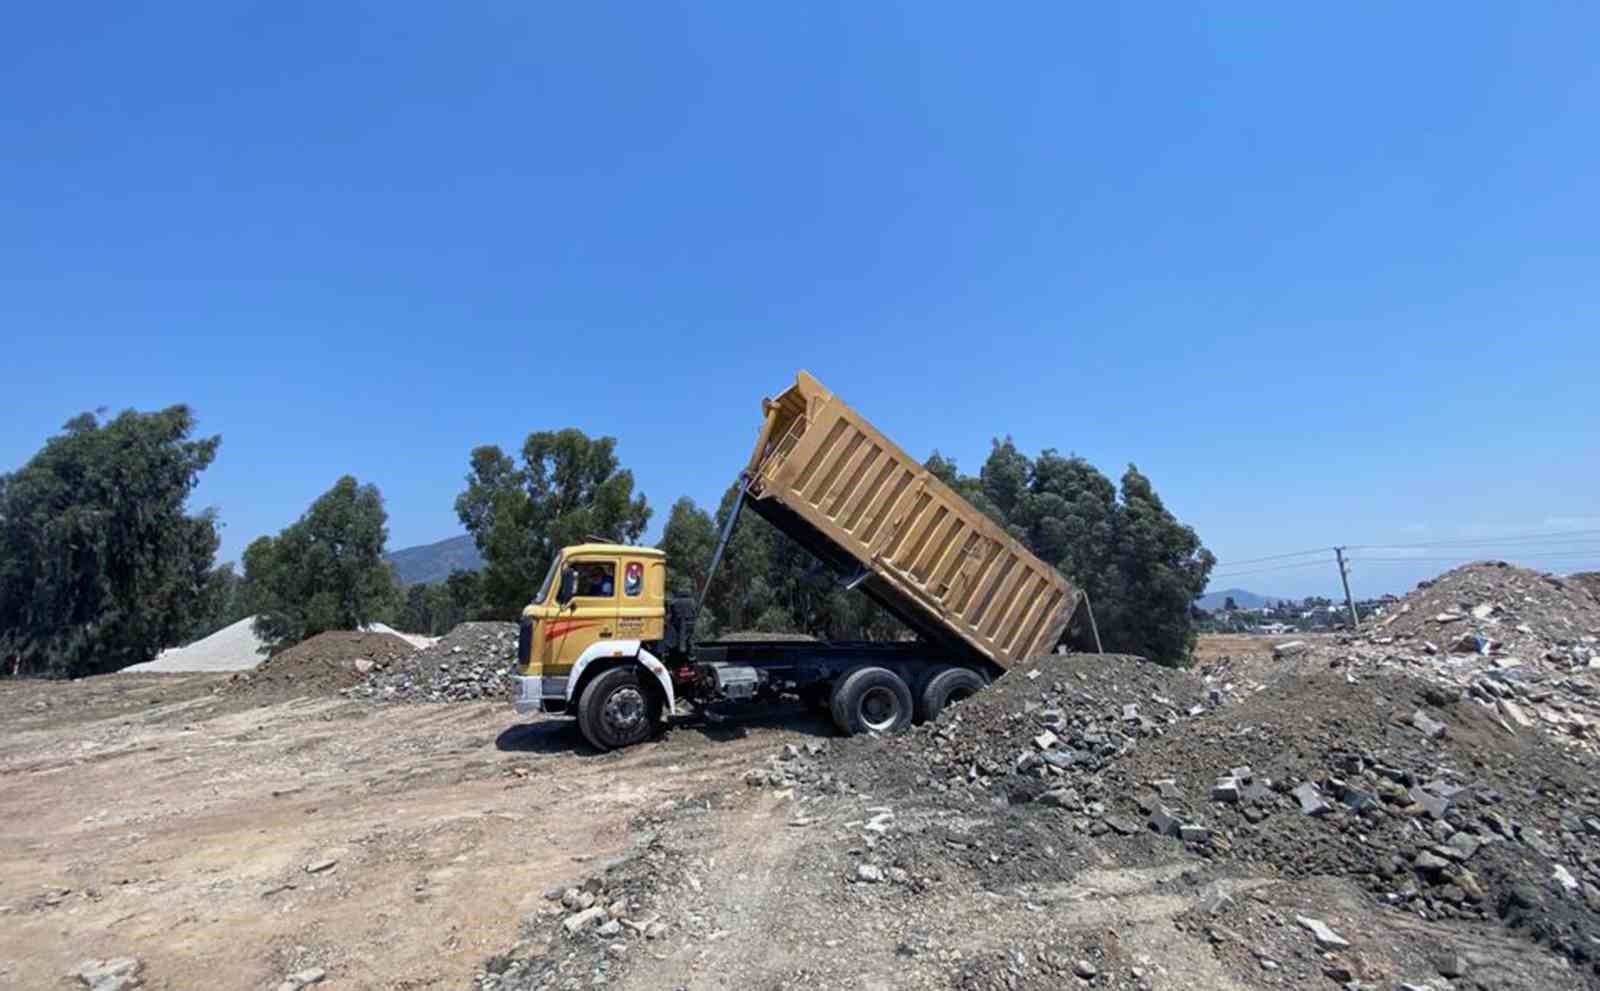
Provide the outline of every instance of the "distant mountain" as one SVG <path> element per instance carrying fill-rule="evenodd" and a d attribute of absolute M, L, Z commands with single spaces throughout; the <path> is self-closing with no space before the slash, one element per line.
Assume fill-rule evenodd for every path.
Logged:
<path fill-rule="evenodd" d="M 1276 604 L 1283 597 L 1262 595 L 1238 588 L 1230 588 L 1218 591 L 1206 593 L 1197 600 L 1198 607 L 1209 611 L 1223 608 L 1228 598 L 1233 598 L 1236 606 L 1242 609 L 1254 609 Z"/>
<path fill-rule="evenodd" d="M 445 581 L 454 570 L 474 571 L 481 569 L 485 564 L 470 535 L 462 535 L 430 544 L 405 548 L 388 553 L 385 558 L 392 565 L 401 584 L 429 584 Z"/>

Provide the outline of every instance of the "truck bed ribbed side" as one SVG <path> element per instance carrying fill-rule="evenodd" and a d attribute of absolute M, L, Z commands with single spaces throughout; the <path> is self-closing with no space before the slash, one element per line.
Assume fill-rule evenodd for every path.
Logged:
<path fill-rule="evenodd" d="M 1055 646 L 1077 606 L 1081 594 L 1061 575 L 943 483 L 803 370 L 792 387 L 764 403 L 765 420 L 748 469 L 750 508 L 818 556 L 847 574 L 863 567 L 861 588 L 928 641 L 976 654 L 1002 668 Z"/>

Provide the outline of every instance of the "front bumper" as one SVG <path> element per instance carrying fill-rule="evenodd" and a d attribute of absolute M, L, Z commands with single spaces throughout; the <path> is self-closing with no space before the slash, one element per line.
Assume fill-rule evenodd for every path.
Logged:
<path fill-rule="evenodd" d="M 532 712 L 560 712 L 565 711 L 568 677 L 513 676 L 512 699 L 515 711 L 520 714 Z"/>

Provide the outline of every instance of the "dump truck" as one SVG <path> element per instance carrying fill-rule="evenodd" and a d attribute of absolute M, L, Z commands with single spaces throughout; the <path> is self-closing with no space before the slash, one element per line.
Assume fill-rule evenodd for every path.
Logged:
<path fill-rule="evenodd" d="M 603 751 L 642 742 L 681 706 L 797 698 L 827 712 L 843 734 L 898 731 L 983 688 L 1017 661 L 1055 648 L 1084 597 L 1064 577 L 927 470 L 808 373 L 800 371 L 793 385 L 762 403 L 763 420 L 698 598 L 667 596 L 669 562 L 659 549 L 602 542 L 564 547 L 521 616 L 512 692 L 516 712 L 569 713 L 591 744 Z M 831 568 L 842 585 L 866 595 L 906 625 L 916 638 L 892 642 L 733 640 L 694 641 L 695 620 L 743 510 L 755 512 Z"/>

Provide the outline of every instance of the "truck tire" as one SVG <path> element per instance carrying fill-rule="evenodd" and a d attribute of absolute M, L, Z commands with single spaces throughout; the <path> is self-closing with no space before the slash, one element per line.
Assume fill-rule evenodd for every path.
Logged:
<path fill-rule="evenodd" d="M 967 667 L 940 667 L 927 679 L 917 699 L 916 715 L 918 723 L 935 720 L 949 703 L 962 701 L 984 687 L 986 683 L 978 673 Z"/>
<path fill-rule="evenodd" d="M 913 701 L 909 687 L 898 675 L 883 667 L 867 666 L 852 671 L 836 683 L 830 703 L 831 715 L 840 732 L 850 735 L 871 731 L 882 733 L 900 732 L 910 726 L 913 714 Z"/>
<path fill-rule="evenodd" d="M 577 705 L 577 716 L 580 732 L 589 743 L 601 751 L 621 748 L 642 742 L 653 735 L 660 712 L 660 704 L 654 692 L 642 683 L 637 668 L 631 665 L 612 668 L 597 675 L 584 687 Z"/>

